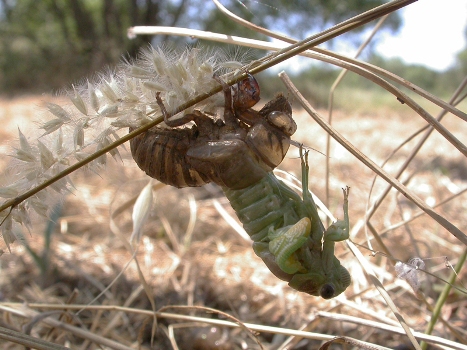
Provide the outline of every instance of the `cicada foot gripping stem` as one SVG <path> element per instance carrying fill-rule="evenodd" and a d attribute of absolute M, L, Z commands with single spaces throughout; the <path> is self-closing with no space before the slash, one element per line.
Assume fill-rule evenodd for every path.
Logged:
<path fill-rule="evenodd" d="M 308 189 L 308 168 L 307 155 L 302 156 L 302 175 L 303 199 L 296 207 L 302 207 L 299 211 L 302 218 L 294 224 L 275 229 L 271 227 L 266 240 L 261 242 L 255 242 L 253 246 L 256 254 L 261 258 L 276 277 L 289 282 L 289 286 L 299 291 L 329 299 L 341 294 L 351 284 L 351 278 L 349 272 L 341 264 L 334 254 L 335 242 L 346 240 L 349 236 L 348 197 L 349 188 L 344 189 L 344 220 L 335 221 L 325 232 L 319 218 L 316 206 Z M 304 218 L 302 213 L 306 213 Z"/>

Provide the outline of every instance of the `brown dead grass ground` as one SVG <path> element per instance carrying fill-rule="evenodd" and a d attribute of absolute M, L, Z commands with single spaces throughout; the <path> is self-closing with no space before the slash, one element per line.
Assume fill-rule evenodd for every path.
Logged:
<path fill-rule="evenodd" d="M 313 332 L 351 337 L 392 348 L 409 342 L 406 337 L 373 327 L 335 321 L 317 313 L 327 311 L 378 321 L 395 319 L 344 244 L 337 244 L 337 255 L 352 274 L 353 282 L 341 299 L 326 301 L 296 292 L 274 277 L 252 251 L 250 242 L 244 240 L 223 220 L 213 205 L 213 198 L 218 199 L 230 214 L 235 215 L 217 187 L 208 186 L 204 188 L 182 189 L 163 187 L 156 192 L 156 203 L 138 252 L 138 260 L 158 309 L 170 305 L 206 306 L 226 312 L 244 322 L 296 329 L 306 329 Z M 87 304 L 114 280 L 132 256 L 110 222 L 110 216 L 124 203 L 139 193 L 149 180 L 123 151 L 123 164 L 110 161 L 105 172 L 100 174 L 80 173 L 73 177 L 77 190 L 64 201 L 62 214 L 54 229 L 48 270 L 43 275 L 21 244 L 15 243 L 11 252 L 1 255 L 0 297 L 4 307 L 14 302 L 33 304 Z M 425 122 L 410 111 L 398 112 L 380 107 L 377 111 L 352 113 L 335 112 L 333 125 L 366 155 L 380 165 L 394 148 Z M 408 185 L 430 204 L 438 203 L 467 185 L 466 160 L 439 135 L 433 135 L 409 168 L 411 178 Z M 453 264 L 465 247 L 425 215 L 382 236 L 393 257 L 403 261 L 415 256 L 429 258 L 426 269 L 446 279 L 450 272 L 444 265 L 443 255 Z M 172 349 L 171 339 L 182 349 L 257 349 L 255 342 L 242 330 L 198 323 L 159 318 L 154 349 Z M 331 150 L 330 210 L 337 217 L 342 217 L 342 186 L 351 186 L 350 216 L 353 227 L 363 219 L 374 175 L 335 142 Z M 137 313 L 90 309 L 73 318 L 61 317 L 64 321 L 85 328 L 90 332 L 134 348 L 149 349 L 152 317 Z M 363 253 L 378 267 L 377 272 L 402 314 L 413 329 L 423 332 L 431 314 L 426 304 L 416 297 L 405 282 L 396 278 L 392 261 L 380 255 L 370 258 L 370 252 L 362 248 Z M 94 305 L 124 305 L 135 310 L 152 310 L 142 287 L 135 264 L 131 263 L 128 268 Z M 17 133 L 17 126 L 31 125 L 37 114 L 37 107 L 47 96 L 0 101 L 1 138 L 2 152 Z M 380 231 L 418 212 L 418 208 L 396 192 L 392 192 L 372 219 L 373 225 Z M 31 335 L 76 349 L 99 349 L 98 345 L 63 330 L 38 322 L 33 324 Z M 302 112 L 295 112 L 299 128 L 295 139 L 324 152 L 326 134 Z M 441 315 L 449 324 L 465 330 L 467 323 L 466 294 L 452 293 Z M 466 232 L 467 225 L 464 216 L 467 202 L 462 195 L 436 210 Z M 310 187 L 321 199 L 325 193 L 324 155 L 311 153 Z M 428 304 L 433 307 L 445 283 L 428 276 L 421 288 Z M 20 331 L 32 320 L 3 310 L 0 326 Z M 39 253 L 43 248 L 45 223 L 37 221 L 29 238 L 31 246 Z M 115 218 L 115 226 L 127 240 L 131 233 L 131 208 Z M 413 140 L 391 159 L 384 169 L 393 174 L 415 144 Z M 449 115 L 444 124 L 464 142 L 467 131 L 465 123 Z M 287 338 L 281 334 L 261 333 L 257 336 L 265 348 L 274 349 Z M 191 198 L 195 198 L 197 209 L 195 229 L 189 243 L 185 245 Z M 280 168 L 298 175 L 300 170 L 297 150 L 292 150 Z M 439 322 L 433 334 L 462 343 L 467 338 L 464 330 L 461 340 Z M 220 315 L 173 309 L 172 313 L 224 319 Z M 318 349 L 320 341 L 302 340 L 294 349 Z M 373 199 L 386 185 L 378 179 L 372 191 Z M 367 246 L 364 231 L 360 230 L 353 241 Z M 18 349 L 22 347 L 9 342 L 0 342 L 3 349 Z M 31 306 L 36 311 L 45 312 L 49 309 Z M 7 159 L 2 156 L 0 163 L 3 168 Z M 375 251 L 381 249 L 372 242 Z M 465 281 L 465 271 L 459 276 Z"/>

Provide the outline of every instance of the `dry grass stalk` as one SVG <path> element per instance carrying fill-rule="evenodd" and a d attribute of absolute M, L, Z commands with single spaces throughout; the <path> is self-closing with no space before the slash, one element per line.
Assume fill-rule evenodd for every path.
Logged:
<path fill-rule="evenodd" d="M 366 343 L 361 343 L 362 347 L 383 348 L 373 344 L 384 344 L 394 338 L 390 332 L 409 334 L 415 347 L 415 338 L 454 349 L 467 349 L 466 345 L 447 339 L 450 333 L 444 333 L 442 337 L 427 336 L 415 331 L 394 326 L 396 319 L 379 313 L 388 311 L 386 305 L 374 294 L 374 287 L 368 284 L 359 265 L 355 264 L 349 253 L 341 256 L 352 269 L 354 284 L 345 297 L 317 305 L 314 299 L 291 293 L 283 283 L 272 280 L 267 270 L 252 259 L 249 244 L 232 236 L 227 223 L 220 220 L 213 200 L 200 198 L 200 192 L 174 190 L 155 184 L 156 194 L 177 204 L 178 212 L 167 212 L 156 202 L 155 210 L 160 219 L 149 217 L 153 230 L 143 238 L 138 251 L 132 250 L 127 239 L 131 231 L 129 209 L 136 200 L 135 193 L 142 187 L 133 183 L 126 192 L 122 190 L 117 193 L 117 199 L 103 207 L 112 206 L 110 223 L 112 232 L 123 239 L 117 241 L 102 233 L 106 218 L 90 200 L 86 207 L 75 200 L 76 207 L 93 212 L 93 220 L 90 225 L 81 215 L 73 213 L 61 218 L 63 233 L 56 259 L 66 271 L 73 284 L 96 288 L 96 292 L 82 290 L 75 305 L 47 305 L 48 300 L 58 301 L 60 293 L 54 289 L 43 291 L 39 288 L 26 288 L 20 293 L 29 303 L 27 308 L 17 304 L 1 303 L 0 308 L 4 314 L 4 322 L 10 325 L 18 323 L 13 317 L 35 318 L 38 310 L 62 309 L 65 314 L 75 310 L 84 310 L 75 316 L 82 325 L 82 329 L 48 317 L 42 321 L 50 326 L 49 333 L 57 343 L 72 335 L 86 340 L 82 348 L 94 343 L 118 349 L 134 348 L 138 344 L 149 344 L 155 336 L 161 341 L 161 331 L 168 335 L 172 348 L 182 347 L 185 333 L 193 339 L 200 339 L 199 324 L 208 324 L 220 330 L 229 327 L 227 339 L 223 338 L 224 344 L 252 344 L 247 335 L 251 331 L 261 332 L 262 345 L 278 346 L 273 338 L 267 338 L 266 334 L 291 336 L 277 348 L 286 348 L 304 338 L 358 344 L 351 337 L 364 341 L 366 336 L 375 336 Z M 379 68 L 317 48 L 311 49 L 317 53 L 307 51 L 302 54 L 351 70 L 368 78 L 404 100 L 463 153 L 465 147 L 451 132 L 449 126 L 442 125 L 408 96 L 385 81 L 380 76 L 400 83 L 462 119 L 466 120 L 466 113 L 394 75 Z M 353 250 L 364 268 L 372 270 L 374 283 L 381 285 L 387 301 L 393 311 L 400 309 L 410 325 L 417 325 L 429 311 L 417 303 L 409 286 L 394 278 L 394 273 L 389 273 L 384 258 L 367 261 L 352 244 Z M 240 313 L 237 317 L 248 331 L 238 333 L 233 329 L 239 325 L 228 321 L 177 313 L 156 312 L 158 307 L 172 303 L 192 306 L 195 302 Z M 374 229 L 375 235 L 386 248 L 388 253 L 401 258 L 400 253 L 387 237 L 388 233 L 401 239 L 405 236 L 387 230 L 397 226 L 406 227 L 410 220 L 400 215 L 381 197 L 378 203 L 390 219 L 401 219 L 386 229 Z M 369 188 L 352 191 L 355 197 L 351 198 L 352 218 L 360 218 L 353 231 L 354 239 L 366 221 L 365 196 L 359 193 L 368 193 Z M 410 200 L 424 210 L 438 217 L 415 193 L 377 167 L 372 166 L 372 172 L 385 176 L 390 183 L 409 194 Z M 282 52 L 252 67 L 251 71 L 256 72 L 289 57 Z M 443 234 L 435 242 L 450 252 L 460 253 L 459 247 Z M 83 305 L 99 294 L 107 297 L 106 303 L 128 307 Z M 306 327 L 312 312 L 316 311 L 321 322 L 308 324 L 317 328 L 315 333 L 295 330 Z M 123 274 L 122 262 L 130 262 L 134 258 L 135 266 L 128 263 L 125 274 L 129 280 L 112 282 L 116 274 L 114 267 Z M 49 105 L 49 110 L 60 119 L 67 119 L 68 115 L 54 105 Z M 369 332 L 365 335 L 347 326 L 351 323 L 365 324 Z M 291 55 L 335 34 L 328 34 L 299 47 Z M 159 236 L 159 227 L 165 227 L 165 232 L 172 232 L 170 241 L 164 242 Z M 129 168 L 120 184 L 126 184 L 137 172 Z M 270 327 L 263 324 L 279 320 L 290 327 L 284 328 Z M 461 321 L 453 310 L 448 321 L 455 330 L 455 323 Z M 116 143 L 103 147 L 93 160 L 115 147 Z M 440 222 L 450 227 L 451 221 L 463 223 L 455 212 L 452 219 Z M 466 307 L 461 299 L 448 306 L 452 309 Z M 426 230 L 425 223 L 413 222 L 419 233 Z M 180 223 L 180 213 L 190 212 L 188 221 Z M 358 171 L 368 184 L 372 182 L 363 169 Z M 77 229 L 89 233 L 82 238 L 72 233 Z M 81 110 L 85 109 L 75 95 L 74 106 Z M 433 256 L 430 246 L 420 252 L 426 256 Z M 360 154 L 361 145 L 352 146 L 344 142 L 352 150 Z M 44 148 L 44 164 L 50 163 L 50 156 Z M 198 103 L 202 98 L 217 91 L 213 90 L 189 103 Z M 427 290 L 427 303 L 432 302 L 433 291 Z M 39 323 L 34 329 L 40 334 L 46 334 Z M 378 327 L 385 330 L 383 335 L 372 334 Z M 376 214 L 372 222 L 381 222 L 385 220 Z M 455 195 L 443 201 L 451 206 Z M 331 184 L 336 182 L 337 175 L 331 173 Z M 118 140 L 125 143 L 133 134 Z M 382 320 L 379 324 L 368 321 L 376 318 Z M 329 333 L 346 335 L 338 339 Z M 242 322 L 253 318 L 257 324 Z M 319 179 L 320 170 L 317 166 L 315 178 Z M 360 160 L 369 164 L 362 152 Z M 327 134 L 335 134 L 334 129 L 328 128 Z M 184 104 L 174 112 L 192 105 Z M 177 319 L 186 323 L 172 325 Z M 462 239 L 463 232 L 453 229 Z M 336 110 L 336 120 L 343 116 Z M 83 183 L 94 186 L 87 178 Z M 344 171 L 349 171 L 348 165 L 344 162 Z M 162 299 L 152 300 L 153 294 Z M 24 197 L 17 197 L 14 205 Z M 143 290 L 147 298 L 140 298 Z M 409 2 L 398 1 L 398 6 Z M 188 30 L 182 35 L 193 35 Z M 397 201 L 395 195 L 388 200 Z M 31 278 L 30 272 L 23 275 Z M 161 120 L 155 118 L 153 124 Z M 88 262 L 96 259 L 96 264 Z"/>

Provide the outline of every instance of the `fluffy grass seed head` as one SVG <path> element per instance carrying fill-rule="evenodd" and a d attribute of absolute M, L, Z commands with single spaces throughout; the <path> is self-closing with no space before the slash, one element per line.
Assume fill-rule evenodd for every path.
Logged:
<path fill-rule="evenodd" d="M 0 197 L 6 200 L 14 198 L 37 186 L 65 169 L 118 139 L 122 129 L 126 132 L 128 127 L 139 127 L 161 114 L 156 101 L 156 93 L 160 93 L 168 111 L 172 111 L 181 104 L 200 94 L 207 92 L 217 84 L 213 78 L 214 73 L 221 75 L 232 72 L 242 66 L 240 62 L 228 60 L 224 53 L 196 48 L 188 48 L 182 51 L 169 50 L 163 47 L 155 48 L 151 47 L 141 52 L 138 58 L 131 62 L 127 61 L 114 70 L 99 75 L 95 78 L 73 87 L 66 94 L 71 103 L 63 106 L 53 103 L 45 103 L 46 120 L 39 123 L 40 130 L 36 136 L 27 137 L 19 130 L 18 142 L 9 155 L 13 159 L 3 175 L 0 191 Z M 7 246 L 14 241 L 23 239 L 19 226 L 31 226 L 30 212 L 34 212 L 48 218 L 55 203 L 73 188 L 71 181 L 68 176 L 22 202 L 11 210 L 7 209 L 0 213 L 0 218 L 2 234 Z M 195 109 L 214 114 L 224 103 L 222 94 L 217 94 L 183 112 L 188 114 Z M 107 162 L 107 155 L 103 155 L 85 167 L 95 172 L 100 171 Z M 115 159 L 120 158 L 118 150 L 114 150 L 109 154 Z"/>

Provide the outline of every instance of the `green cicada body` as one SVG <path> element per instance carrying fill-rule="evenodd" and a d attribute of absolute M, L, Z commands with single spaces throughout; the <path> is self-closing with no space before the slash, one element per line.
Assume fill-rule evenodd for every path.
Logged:
<path fill-rule="evenodd" d="M 288 282 L 291 287 L 299 291 L 328 299 L 336 296 L 344 291 L 349 285 L 351 280 L 349 272 L 342 266 L 334 254 L 334 242 L 348 238 L 348 231 L 347 200 L 348 190 L 344 191 L 344 204 L 345 220 L 334 223 L 329 229 L 325 231 L 317 212 L 316 206 L 308 189 L 308 166 L 305 154 L 302 158 L 303 199 L 286 185 L 271 173 L 255 184 L 247 188 L 239 190 L 224 188 L 224 193 L 229 200 L 244 228 L 254 242 L 253 247 L 256 254 L 261 258 L 276 277 Z"/>

